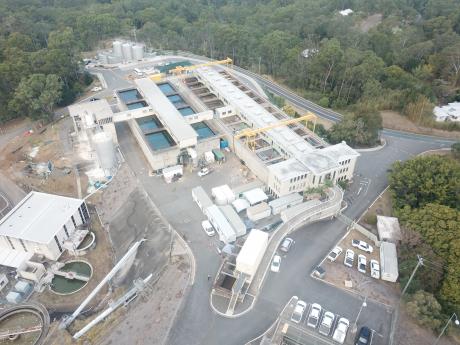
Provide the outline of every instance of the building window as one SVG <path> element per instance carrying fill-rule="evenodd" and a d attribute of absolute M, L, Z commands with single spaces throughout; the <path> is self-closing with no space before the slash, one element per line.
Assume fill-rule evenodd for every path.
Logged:
<path fill-rule="evenodd" d="M 313 176 L 312 184 L 314 185 L 315 183 L 315 177 L 317 176 Z"/>
<path fill-rule="evenodd" d="M 84 225 L 85 221 L 85 220 L 80 207 L 79 209 L 78 207 L 78 210 L 81 220 Z"/>
<path fill-rule="evenodd" d="M 89 221 L 90 217 L 89 216 L 89 212 L 85 203 L 84 203 L 80 206 L 83 213 L 84 217 L 86 221 Z"/>
<path fill-rule="evenodd" d="M 15 248 L 11 240 L 7 235 L 6 238 L 9 244 L 14 251 L 15 249 Z"/>
<path fill-rule="evenodd" d="M 62 251 L 63 251 L 61 246 L 56 235 L 55 234 L 54 239 L 57 245 L 60 252 L 62 253 Z"/>
<path fill-rule="evenodd" d="M 24 251 L 27 252 L 28 252 L 28 251 L 23 240 L 21 239 L 18 240 L 20 241 L 22 248 L 23 246 Z"/>
<path fill-rule="evenodd" d="M 72 222 L 73 223 L 75 228 L 77 227 L 75 220 L 72 214 L 71 218 Z"/>
<path fill-rule="evenodd" d="M 65 226 L 67 225 L 63 225 L 63 228 L 65 233 L 68 238 L 70 237 L 68 231 L 67 227 Z"/>

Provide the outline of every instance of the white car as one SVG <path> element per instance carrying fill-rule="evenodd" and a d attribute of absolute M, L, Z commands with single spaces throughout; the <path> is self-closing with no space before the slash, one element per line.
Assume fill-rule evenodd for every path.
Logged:
<path fill-rule="evenodd" d="M 373 247 L 366 243 L 366 242 L 358 240 L 352 240 L 352 246 L 357 248 L 368 253 L 372 253 L 373 251 Z"/>
<path fill-rule="evenodd" d="M 319 333 L 325 335 L 325 336 L 329 336 L 335 317 L 335 316 L 332 312 L 328 311 L 326 311 L 323 316 L 321 323 L 319 327 Z"/>
<path fill-rule="evenodd" d="M 90 90 L 93 92 L 97 92 L 102 91 L 102 87 L 98 86 L 94 87 Z"/>
<path fill-rule="evenodd" d="M 355 257 L 354 251 L 350 249 L 347 249 L 344 260 L 344 265 L 349 267 L 353 267 L 354 259 L 354 255 Z"/>
<path fill-rule="evenodd" d="M 333 340 L 339 344 L 343 344 L 345 340 L 346 336 L 349 326 L 349 320 L 345 318 L 341 317 L 338 322 L 335 330 L 333 334 Z"/>
<path fill-rule="evenodd" d="M 274 255 L 271 266 L 271 271 L 277 273 L 275 272 L 279 272 L 280 268 L 281 258 L 282 257 L 278 255 Z"/>
<path fill-rule="evenodd" d="M 307 306 L 307 305 L 304 301 L 300 300 L 299 300 L 296 305 L 293 312 L 291 317 L 291 321 L 296 323 L 300 323 L 302 319 L 303 315 L 304 312 Z"/>
<path fill-rule="evenodd" d="M 207 236 L 211 237 L 215 235 L 215 231 L 212 226 L 210 222 L 208 220 L 204 220 L 203 222 L 202 220 L 202 227 L 205 232 Z"/>
<path fill-rule="evenodd" d="M 207 167 L 203 168 L 198 172 L 198 176 L 201 177 L 208 175 L 211 171 L 207 168 L 205 168 Z"/>
<path fill-rule="evenodd" d="M 313 303 L 307 320 L 307 326 L 314 328 L 316 328 L 318 325 L 322 309 L 321 305 L 317 304 L 318 303 Z"/>
<path fill-rule="evenodd" d="M 366 257 L 364 255 L 360 254 L 359 256 L 358 254 L 358 271 L 362 273 L 366 273 L 366 269 L 367 261 Z"/>
<path fill-rule="evenodd" d="M 329 260 L 332 262 L 333 262 L 339 257 L 342 252 L 343 251 L 341 247 L 337 246 L 329 253 L 329 254 L 327 258 Z"/>
<path fill-rule="evenodd" d="M 370 263 L 371 277 L 372 277 L 376 279 L 380 279 L 380 266 L 378 261 L 373 259 L 369 261 L 371 262 Z"/>

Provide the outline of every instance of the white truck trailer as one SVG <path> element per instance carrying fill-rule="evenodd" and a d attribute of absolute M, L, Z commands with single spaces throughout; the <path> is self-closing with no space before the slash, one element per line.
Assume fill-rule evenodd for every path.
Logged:
<path fill-rule="evenodd" d="M 381 279 L 386 281 L 395 282 L 398 278 L 399 273 L 398 268 L 398 263 L 396 247 L 395 243 L 387 242 L 381 242 L 380 249 L 380 259 L 381 275 Z"/>
<path fill-rule="evenodd" d="M 248 236 L 243 246 L 236 259 L 236 271 L 246 274 L 248 277 L 248 281 L 250 282 L 254 276 L 265 253 L 268 245 L 268 234 L 260 230 L 253 229 Z"/>

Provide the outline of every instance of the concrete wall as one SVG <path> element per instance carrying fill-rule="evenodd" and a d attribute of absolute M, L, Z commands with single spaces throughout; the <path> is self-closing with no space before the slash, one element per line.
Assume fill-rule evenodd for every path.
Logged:
<path fill-rule="evenodd" d="M 212 120 L 214 115 L 212 110 L 208 110 L 201 112 L 191 115 L 185 116 L 184 119 L 185 119 L 187 123 L 191 124 L 208 120 Z"/>

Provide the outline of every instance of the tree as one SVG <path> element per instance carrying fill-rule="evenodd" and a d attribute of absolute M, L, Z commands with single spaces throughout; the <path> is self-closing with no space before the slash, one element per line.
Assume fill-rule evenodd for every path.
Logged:
<path fill-rule="evenodd" d="M 390 189 L 393 196 L 393 204 L 396 210 L 403 208 L 405 206 L 412 208 L 418 208 L 430 203 L 436 203 L 460 209 L 460 163 L 446 157 L 433 155 L 417 157 L 405 162 L 397 162 L 393 165 L 392 172 L 389 177 L 390 185 Z"/>
<path fill-rule="evenodd" d="M 421 326 L 429 328 L 434 330 L 439 328 L 442 323 L 442 315 L 441 313 L 442 307 L 433 295 L 424 291 L 419 291 L 414 294 L 410 296 L 406 306 L 408 314 Z"/>
<path fill-rule="evenodd" d="M 54 107 L 61 97 L 63 84 L 59 79 L 57 75 L 51 74 L 47 75 L 41 74 L 31 74 L 28 78 L 24 78 L 20 83 L 16 90 L 12 99 L 9 104 L 10 110 L 20 115 L 30 117 L 34 119 L 44 118 L 49 120 L 52 116 Z"/>

